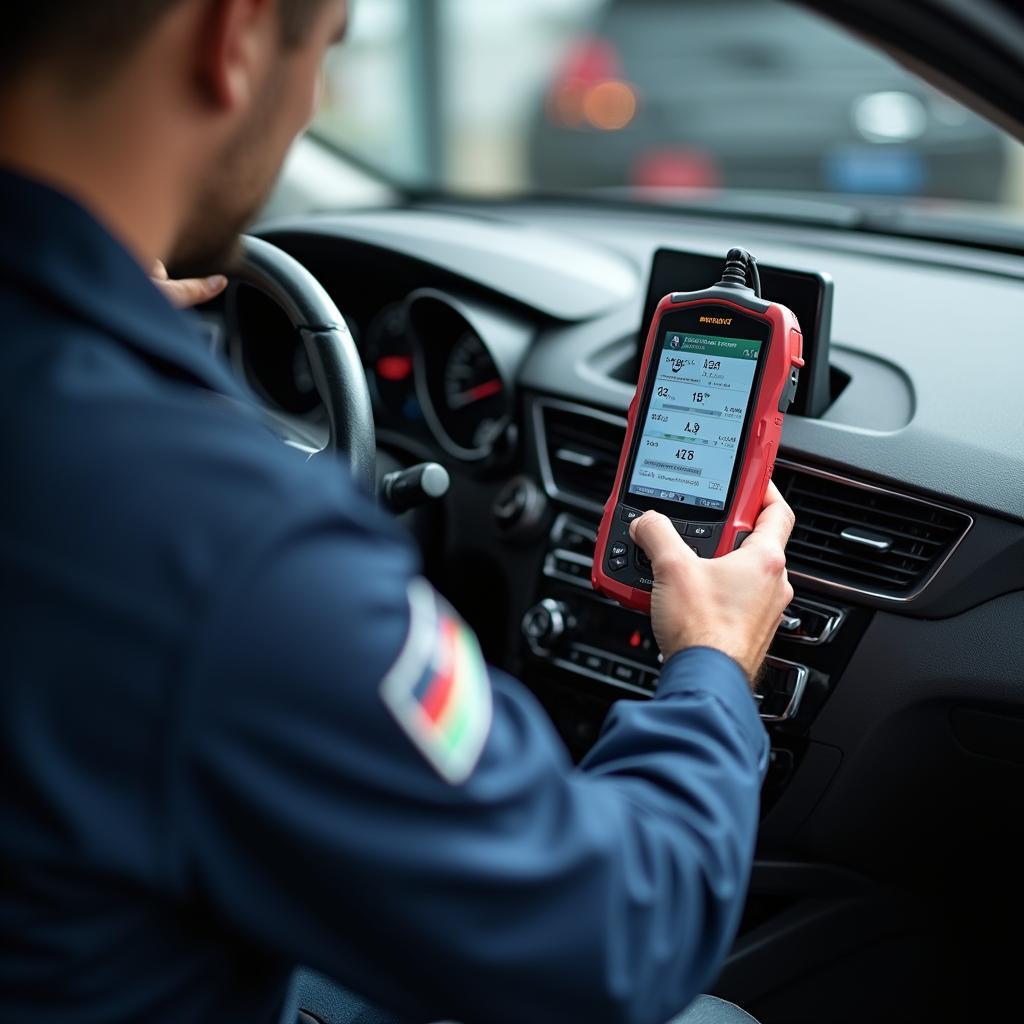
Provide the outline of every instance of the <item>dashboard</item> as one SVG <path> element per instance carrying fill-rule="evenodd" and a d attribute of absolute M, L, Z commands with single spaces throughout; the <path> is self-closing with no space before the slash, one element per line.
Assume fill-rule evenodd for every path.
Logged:
<path fill-rule="evenodd" d="M 635 358 L 654 255 L 665 247 L 714 257 L 739 244 L 773 266 L 831 277 L 835 291 L 826 398 L 820 415 L 787 416 L 775 478 L 798 514 L 788 558 L 796 596 L 775 642 L 761 688 L 761 711 L 773 739 L 759 850 L 762 856 L 811 859 L 894 877 L 914 872 L 922 843 L 938 842 L 951 865 L 963 852 L 947 833 L 952 812 L 970 837 L 997 840 L 1010 814 L 1024 812 L 1024 759 L 1010 741 L 1024 730 L 1024 533 L 1024 358 L 1019 311 L 1024 291 L 1024 259 L 1016 256 L 819 227 L 749 224 L 679 212 L 555 203 L 450 203 L 264 223 L 256 232 L 298 258 L 332 294 L 357 340 L 374 403 L 379 449 L 385 469 L 436 459 L 450 471 L 453 488 L 440 506 L 407 516 L 430 577 L 474 626 L 492 663 L 520 677 L 542 702 L 576 758 L 585 755 L 615 699 L 644 699 L 657 683 L 658 657 L 647 621 L 596 596 L 588 584 L 596 527 L 613 479 L 635 381 Z M 287 322 L 256 295 L 240 303 L 227 354 L 265 402 L 317 447 L 326 440 L 326 425 L 298 339 L 290 347 Z"/>

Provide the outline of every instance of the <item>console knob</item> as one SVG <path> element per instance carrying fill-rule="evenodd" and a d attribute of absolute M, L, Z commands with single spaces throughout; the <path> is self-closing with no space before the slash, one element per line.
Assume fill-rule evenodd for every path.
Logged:
<path fill-rule="evenodd" d="M 565 632 L 569 615 L 565 604 L 549 598 L 541 601 L 527 612 L 522 621 L 522 631 L 531 649 L 537 654 L 548 654 Z"/>
<path fill-rule="evenodd" d="M 533 480 L 526 476 L 518 476 L 509 482 L 499 494 L 492 508 L 498 530 L 506 540 L 518 542 L 529 542 L 542 532 L 546 522 L 547 502 L 544 493 Z"/>

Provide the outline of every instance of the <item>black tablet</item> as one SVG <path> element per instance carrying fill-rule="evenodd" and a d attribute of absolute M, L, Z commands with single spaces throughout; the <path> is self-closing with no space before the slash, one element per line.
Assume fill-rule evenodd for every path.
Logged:
<path fill-rule="evenodd" d="M 763 297 L 792 309 L 800 322 L 804 340 L 803 350 L 805 365 L 791 413 L 813 417 L 819 416 L 830 404 L 829 354 L 834 286 L 831 277 L 826 274 L 759 264 Z M 675 292 L 693 292 L 709 287 L 721 276 L 722 264 L 721 254 L 709 255 L 701 253 L 662 249 L 655 252 L 637 353 L 637 367 L 658 302 L 666 295 Z"/>

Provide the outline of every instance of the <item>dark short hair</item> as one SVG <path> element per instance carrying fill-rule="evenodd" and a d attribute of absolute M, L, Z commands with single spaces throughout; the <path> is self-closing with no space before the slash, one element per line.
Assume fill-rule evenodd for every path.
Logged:
<path fill-rule="evenodd" d="M 5 6 L 0 33 L 0 85 L 8 85 L 35 64 L 44 61 L 66 69 L 70 81 L 80 85 L 99 80 L 135 47 L 166 13 L 183 0 L 19 0 Z M 297 45 L 305 39 L 314 17 L 323 7 L 327 0 L 278 0 L 282 24 L 282 34 L 286 45 Z"/>

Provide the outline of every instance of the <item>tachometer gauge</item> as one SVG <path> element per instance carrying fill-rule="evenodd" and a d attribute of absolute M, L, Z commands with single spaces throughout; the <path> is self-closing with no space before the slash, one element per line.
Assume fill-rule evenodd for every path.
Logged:
<path fill-rule="evenodd" d="M 504 394 L 505 388 L 493 359 L 476 332 L 467 328 L 455 342 L 450 351 L 443 373 L 444 423 L 451 438 L 463 448 L 475 450 L 492 444 L 504 424 L 508 409 Z"/>
<path fill-rule="evenodd" d="M 407 318 L 404 304 L 397 303 L 385 307 L 372 322 L 368 330 L 363 355 L 368 380 L 375 405 L 380 411 L 397 419 L 422 420 L 422 410 L 415 390 L 413 357 L 407 331 Z"/>
<path fill-rule="evenodd" d="M 422 289 L 408 297 L 406 308 L 416 374 L 416 386 L 426 422 L 438 444 L 454 457 L 467 462 L 480 462 L 491 458 L 506 447 L 499 443 L 512 437 L 512 382 L 529 345 L 530 331 L 509 316 L 469 300 L 457 298 L 432 289 Z"/>

